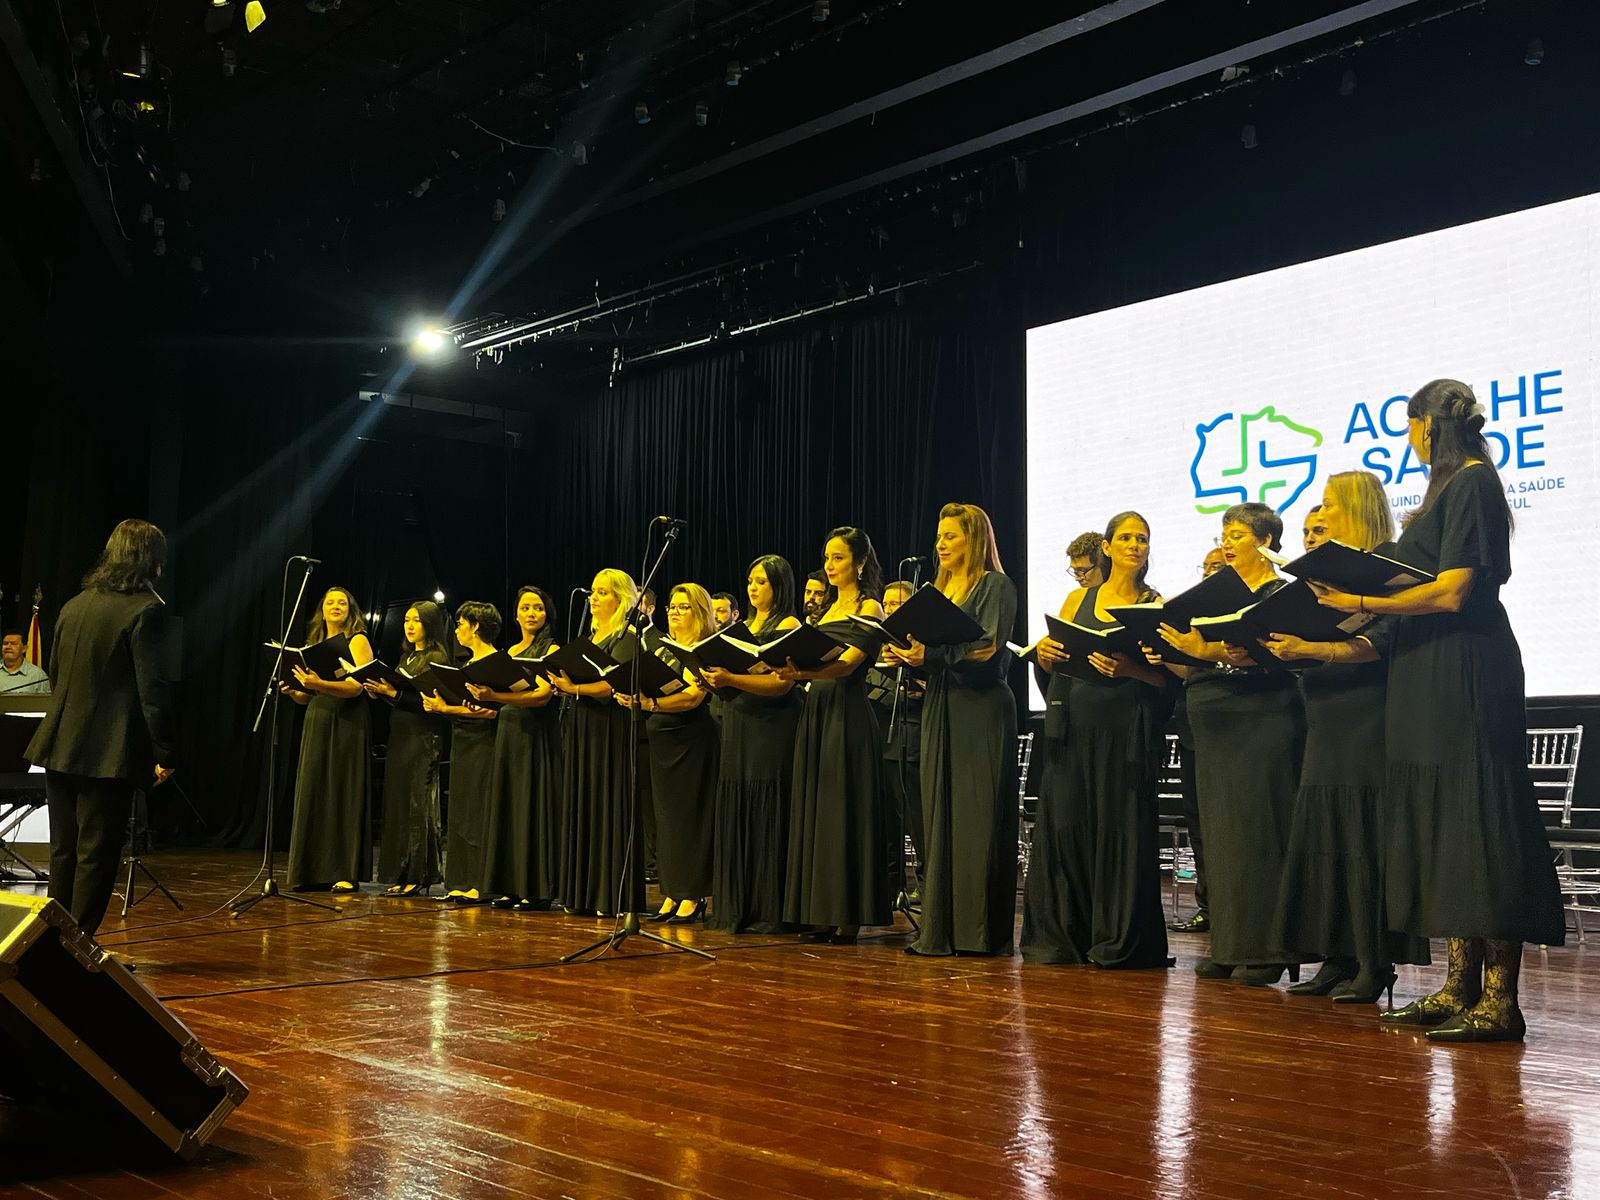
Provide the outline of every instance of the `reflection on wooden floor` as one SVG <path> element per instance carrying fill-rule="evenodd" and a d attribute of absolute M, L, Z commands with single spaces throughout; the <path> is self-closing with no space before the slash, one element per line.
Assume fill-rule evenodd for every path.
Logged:
<path fill-rule="evenodd" d="M 611 924 L 544 913 L 523 914 L 363 895 L 338 900 L 338 915 L 270 900 L 239 922 L 223 914 L 183 923 L 157 899 L 102 927 L 102 940 L 136 962 L 141 976 L 251 1088 L 251 1097 L 193 1165 L 113 1148 L 0 1101 L 1 1194 L 55 1197 L 739 1197 L 777 1196 L 1146 1197 L 1576 1197 L 1600 1192 L 1600 1084 L 1593 1050 L 1600 1028 L 1600 975 L 1578 947 L 1528 955 L 1523 979 L 1528 1045 L 1448 1048 L 1378 1028 L 1373 1012 L 1193 977 L 1204 938 L 1174 937 L 1177 970 L 1123 974 L 987 960 L 908 958 L 897 934 L 843 948 L 669 926 L 667 935 L 718 953 L 715 964 L 639 943 L 590 965 L 551 966 Z M 150 861 L 195 917 L 218 906 L 253 873 L 249 856 L 169 854 Z M 1402 968 L 1399 996 L 1432 989 L 1442 969 Z"/>

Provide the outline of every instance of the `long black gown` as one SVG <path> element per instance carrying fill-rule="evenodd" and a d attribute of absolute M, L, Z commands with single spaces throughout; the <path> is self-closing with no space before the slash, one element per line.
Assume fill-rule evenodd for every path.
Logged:
<path fill-rule="evenodd" d="M 989 571 L 978 581 L 959 606 L 985 630 L 981 642 L 927 648 L 924 667 L 928 681 L 922 712 L 921 785 L 927 856 L 923 869 L 920 932 L 912 948 L 922 955 L 976 954 L 1009 956 L 1014 950 L 1018 850 L 1017 728 L 1016 701 L 1005 679 L 1013 657 L 1006 644 L 1016 619 L 1015 585 L 1002 572 Z M 964 658 L 969 651 L 984 643 L 996 646 L 995 653 L 983 663 Z"/>
<path fill-rule="evenodd" d="M 611 697 L 573 697 L 563 737 L 562 788 L 566 816 L 559 898 L 565 907 L 579 913 L 614 913 L 643 911 L 645 904 L 641 806 L 630 792 L 629 755 L 637 749 L 641 784 L 649 769 L 645 747 L 637 744 L 629 713 Z M 630 635 L 616 633 L 598 644 L 620 662 L 631 657 L 638 642 Z"/>
<path fill-rule="evenodd" d="M 785 882 L 784 921 L 794 925 L 819 926 L 888 925 L 892 920 L 892 900 L 886 870 L 885 822 L 878 785 L 881 734 L 865 684 L 866 673 L 876 658 L 881 638 L 845 619 L 817 626 L 838 641 L 863 651 L 863 662 L 846 678 L 813 681 L 807 690 L 795 740 L 794 773 Z"/>
<path fill-rule="evenodd" d="M 720 728 L 705 700 L 694 708 L 683 712 L 654 712 L 646 719 L 652 797 L 657 816 L 656 863 L 662 895 L 678 899 L 703 899 L 713 893 L 714 818 L 719 767 Z M 669 650 L 661 650 L 662 656 L 675 663 Z"/>
<path fill-rule="evenodd" d="M 1399 618 L 1390 659 L 1386 720 L 1387 771 L 1384 798 L 1383 862 L 1388 926 L 1423 937 L 1481 937 L 1555 945 L 1564 942 L 1565 924 L 1550 851 L 1527 767 L 1525 685 L 1519 646 L 1497 594 L 1511 574 L 1508 517 L 1494 474 L 1470 465 L 1449 481 L 1430 509 L 1407 526 L 1399 541 L 1399 558 L 1434 573 L 1466 568 L 1475 570 L 1473 586 L 1460 613 Z"/>
<path fill-rule="evenodd" d="M 784 886 L 787 863 L 790 810 L 795 764 L 795 739 L 803 701 L 803 691 L 797 686 L 781 696 L 762 696 L 731 689 L 722 707 L 720 765 L 716 797 L 711 927 L 726 932 L 774 933 L 784 931 Z M 761 645 L 781 634 L 777 621 L 754 634 Z"/>
<path fill-rule="evenodd" d="M 1300 674 L 1307 726 L 1304 757 L 1282 873 L 1276 943 L 1311 959 L 1344 958 L 1366 964 L 1430 962 L 1427 939 L 1390 934 L 1385 925 L 1381 864 L 1380 809 L 1386 771 L 1384 738 L 1387 661 L 1382 657 L 1372 663 L 1315 665 Z M 1369 625 L 1362 635 L 1386 656 L 1395 625 L 1385 618 Z M 1394 547 L 1378 547 L 1381 552 L 1393 553 Z"/>
<path fill-rule="evenodd" d="M 1067 732 L 1043 782 L 1024 897 L 1021 948 L 1025 962 L 1091 964 L 1106 968 L 1163 968 L 1171 965 L 1160 891 L 1157 779 L 1164 744 L 1165 690 L 1134 679 L 1080 679 L 1058 670 L 1068 689 Z M 1108 628 L 1116 624 L 1097 615 L 1098 585 L 1087 591 L 1072 621 L 1087 628 Z"/>
<path fill-rule="evenodd" d="M 317 692 L 307 703 L 303 725 L 286 880 L 290 888 L 310 888 L 340 882 L 360 883 L 371 876 L 370 712 L 364 695 L 342 699 Z"/>
<path fill-rule="evenodd" d="M 486 827 L 493 774 L 497 719 L 458 716 L 450 718 L 452 729 L 446 827 L 445 886 L 450 891 L 470 891 L 484 887 Z"/>
<path fill-rule="evenodd" d="M 903 880 L 904 839 L 909 836 L 918 864 L 926 863 L 927 847 L 923 818 L 920 775 L 922 712 L 926 689 L 926 678 L 908 669 L 904 698 L 900 712 L 895 711 L 895 687 L 890 687 L 877 703 L 879 720 L 885 732 L 880 786 L 890 826 L 888 851 L 891 886 L 898 891 Z M 897 668 L 880 668 L 887 680 L 896 680 Z"/>
<path fill-rule="evenodd" d="M 378 875 L 379 882 L 392 885 L 414 884 L 423 890 L 441 879 L 440 768 L 448 724 L 444 717 L 424 712 L 419 692 L 405 690 L 394 699 L 390 713 L 384 772 L 383 826 Z M 403 671 L 414 676 L 432 662 L 443 660 L 443 652 L 412 652 L 400 664 Z"/>
<path fill-rule="evenodd" d="M 548 704 L 536 708 L 504 706 L 498 712 L 486 829 L 484 889 L 491 895 L 536 900 L 553 900 L 559 888 L 562 807 L 560 795 L 561 753 L 558 704 L 553 696 Z M 551 638 L 544 635 L 517 657 L 539 658 L 550 649 Z"/>
<path fill-rule="evenodd" d="M 1305 735 L 1304 707 L 1296 680 L 1289 671 L 1259 668 L 1192 667 L 1186 681 L 1187 709 L 1195 740 L 1197 792 L 1207 848 L 1207 883 L 1211 930 L 1211 958 L 1220 965 L 1266 965 L 1298 961 L 1305 957 L 1277 944 L 1276 913 L 1283 863 L 1298 785 Z M 1255 599 L 1263 599 L 1284 584 L 1274 578 L 1255 590 Z"/>

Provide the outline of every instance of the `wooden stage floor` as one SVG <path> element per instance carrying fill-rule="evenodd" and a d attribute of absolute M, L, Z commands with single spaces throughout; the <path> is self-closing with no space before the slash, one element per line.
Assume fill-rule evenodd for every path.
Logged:
<path fill-rule="evenodd" d="M 1526 1046 L 1446 1047 L 1378 1027 L 1373 1012 L 1193 976 L 1203 937 L 1174 937 L 1177 970 L 1125 974 L 977 959 L 931 960 L 902 955 L 900 934 L 839 948 L 673 927 L 667 935 L 719 954 L 714 964 L 635 941 L 625 953 L 566 968 L 550 962 L 600 935 L 610 922 L 359 896 L 338 900 L 339 915 L 271 900 L 240 921 L 220 915 L 180 924 L 159 897 L 102 927 L 102 940 L 136 962 L 140 976 L 252 1090 L 196 1163 L 183 1165 L 45 1125 L 36 1114 L 0 1101 L 0 1195 L 42 1197 L 453 1197 L 1217 1197 L 1450 1197 L 1454 1200 L 1600 1196 L 1600 969 L 1577 946 L 1526 956 L 1523 1003 L 1532 1031 Z M 250 855 L 167 854 L 150 861 L 195 917 L 217 907 L 254 872 Z M 1443 970 L 1403 968 L 1400 996 L 1432 989 Z"/>

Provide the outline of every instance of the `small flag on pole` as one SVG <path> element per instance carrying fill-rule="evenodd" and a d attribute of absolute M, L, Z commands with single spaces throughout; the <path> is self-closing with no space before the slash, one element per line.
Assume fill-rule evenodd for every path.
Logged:
<path fill-rule="evenodd" d="M 28 633 L 25 658 L 27 662 L 44 670 L 42 638 L 40 623 L 40 606 L 42 599 L 42 586 L 36 586 L 33 598 L 32 614 Z"/>

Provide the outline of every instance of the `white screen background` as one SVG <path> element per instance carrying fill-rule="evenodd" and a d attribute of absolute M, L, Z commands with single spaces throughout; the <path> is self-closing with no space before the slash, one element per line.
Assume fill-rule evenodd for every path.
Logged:
<path fill-rule="evenodd" d="M 1139 510 L 1152 523 L 1152 584 L 1169 596 L 1198 581 L 1197 567 L 1220 529 L 1220 514 L 1203 515 L 1197 505 L 1224 505 L 1240 496 L 1197 497 L 1191 470 L 1201 443 L 1197 427 L 1222 419 L 1198 471 L 1206 486 L 1240 485 L 1256 500 L 1263 484 L 1288 481 L 1265 496 L 1284 516 L 1286 550 L 1298 552 L 1302 522 L 1330 473 L 1359 468 L 1399 471 L 1406 448 L 1403 398 L 1429 379 L 1447 375 L 1473 385 L 1509 455 L 1500 475 L 1514 496 L 1513 578 L 1501 593 L 1522 647 L 1530 696 L 1600 694 L 1600 644 L 1586 634 L 1600 586 L 1599 451 L 1593 402 L 1600 328 L 1600 194 L 1528 210 L 1031 329 L 1027 341 L 1028 584 L 1032 608 L 1054 612 L 1072 585 L 1063 552 L 1072 538 L 1125 509 Z M 1250 440 L 1251 465 L 1234 477 L 1218 472 L 1241 462 L 1240 418 L 1268 407 L 1306 432 L 1284 431 L 1262 419 L 1251 428 L 1271 430 L 1264 444 Z M 1427 481 L 1413 470 L 1386 485 L 1397 517 L 1418 501 Z M 1312 456 L 1316 465 L 1263 467 L 1256 461 Z M 1028 613 L 1029 640 L 1042 632 L 1042 617 Z"/>

